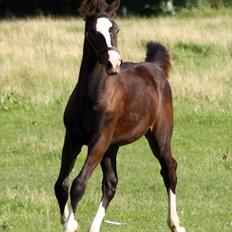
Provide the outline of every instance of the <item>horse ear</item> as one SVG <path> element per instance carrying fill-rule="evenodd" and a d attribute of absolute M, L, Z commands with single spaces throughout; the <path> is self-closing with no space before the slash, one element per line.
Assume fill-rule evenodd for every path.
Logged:
<path fill-rule="evenodd" d="M 106 12 L 111 16 L 114 16 L 119 8 L 120 6 L 120 0 L 115 0 L 113 3 L 109 4 L 107 10 L 106 8 Z"/>
<path fill-rule="evenodd" d="M 95 10 L 95 2 L 97 1 L 89 0 L 84 0 L 81 5 L 79 10 L 80 14 L 84 17 L 88 16 L 92 16 L 94 14 Z"/>

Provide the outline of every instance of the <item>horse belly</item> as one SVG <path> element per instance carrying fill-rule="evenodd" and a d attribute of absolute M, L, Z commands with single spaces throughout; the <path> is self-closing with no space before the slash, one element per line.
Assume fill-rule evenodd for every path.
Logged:
<path fill-rule="evenodd" d="M 121 145 L 128 144 L 132 142 L 133 142 L 141 137 L 145 134 L 146 134 L 149 129 L 150 128 L 152 123 L 151 124 L 150 116 L 148 115 L 144 115 L 133 113 L 128 113 L 128 115 L 124 117 L 123 117 L 118 121 L 115 132 L 114 132 L 112 140 L 112 144 L 116 144 Z"/>

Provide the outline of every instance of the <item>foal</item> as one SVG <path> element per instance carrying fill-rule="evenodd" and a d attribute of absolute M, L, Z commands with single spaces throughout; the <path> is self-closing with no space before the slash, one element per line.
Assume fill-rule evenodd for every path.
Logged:
<path fill-rule="evenodd" d="M 118 180 L 116 168 L 116 158 L 119 147 L 132 142 L 145 135 L 153 153 L 161 163 L 161 173 L 167 190 L 169 201 L 169 211 L 168 224 L 172 232 L 185 232 L 184 228 L 180 227 L 176 209 L 176 171 L 177 163 L 172 157 L 170 144 L 173 125 L 173 117 L 172 98 L 170 86 L 167 80 L 170 67 L 170 56 L 165 47 L 160 44 L 151 42 L 147 46 L 147 53 L 146 62 L 140 63 L 122 63 L 120 55 L 117 49 L 117 34 L 119 29 L 113 18 L 119 6 L 119 1 L 117 0 L 110 4 L 106 3 L 105 0 L 86 0 L 82 3 L 81 10 L 85 18 L 85 36 L 82 62 L 78 82 L 71 95 L 67 104 L 64 115 L 64 122 L 66 129 L 60 173 L 55 186 L 55 192 L 59 205 L 64 232 L 78 232 L 79 226 L 74 216 L 79 202 L 83 195 L 88 181 L 95 168 L 100 164 L 103 172 L 102 189 L 103 194 L 99 208 L 95 217 L 89 228 L 88 232 L 99 232 L 107 208 L 115 193 Z M 70 191 L 71 201 L 71 207 L 68 211 L 67 203 L 69 190 L 68 179 L 75 162 L 77 156 L 80 152 L 83 145 L 88 145 L 88 154 L 82 169 L 79 174 L 74 180 Z"/>

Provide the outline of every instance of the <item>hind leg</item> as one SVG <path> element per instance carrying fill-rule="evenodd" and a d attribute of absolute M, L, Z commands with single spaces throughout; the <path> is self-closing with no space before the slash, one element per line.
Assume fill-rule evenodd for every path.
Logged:
<path fill-rule="evenodd" d="M 160 124 L 147 134 L 146 137 L 148 141 L 152 151 L 159 161 L 161 166 L 161 174 L 163 178 L 167 190 L 168 196 L 168 225 L 172 232 L 185 232 L 184 228 L 180 226 L 179 220 L 176 209 L 176 187 L 177 181 L 176 172 L 177 164 L 176 160 L 172 157 L 171 144 L 170 146 L 172 130 L 171 126 L 168 128 L 166 123 L 164 127 Z"/>
<path fill-rule="evenodd" d="M 69 175 L 74 165 L 77 155 L 80 153 L 82 145 L 80 145 L 76 144 L 71 136 L 67 133 L 66 132 L 64 143 L 62 154 L 62 158 L 60 172 L 57 180 L 54 187 L 57 200 L 58 200 L 61 216 L 61 224 L 64 224 L 68 216 L 68 208 L 66 204 L 67 204 L 68 197 L 69 185 L 68 181 Z"/>
<path fill-rule="evenodd" d="M 106 210 L 108 207 L 110 202 L 113 198 L 115 194 L 116 188 L 118 181 L 117 173 L 116 168 L 116 158 L 117 152 L 119 148 L 118 146 L 111 146 L 106 152 L 101 162 L 101 166 L 103 174 L 102 187 L 102 193 L 103 193 L 102 197 L 101 202 L 96 215 L 88 231 L 91 232 L 99 232 L 101 224 L 106 212 Z"/>

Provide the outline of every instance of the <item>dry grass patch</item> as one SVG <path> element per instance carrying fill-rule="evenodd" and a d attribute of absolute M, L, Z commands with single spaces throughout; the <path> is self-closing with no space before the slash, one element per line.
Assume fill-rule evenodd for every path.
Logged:
<path fill-rule="evenodd" d="M 170 49 L 174 59 L 174 69 L 171 81 L 175 95 L 179 97 L 195 99 L 197 104 L 202 104 L 202 98 L 218 104 L 223 101 L 223 96 L 231 96 L 231 63 L 232 31 L 230 27 L 232 23 L 232 17 L 228 16 L 218 16 L 207 18 L 202 17 L 196 18 L 163 18 L 141 19 L 136 18 L 126 19 L 118 19 L 117 21 L 121 29 L 119 36 L 119 47 L 124 61 L 143 61 L 145 56 L 145 45 L 148 40 L 157 40 L 167 45 Z M 48 105 L 57 99 L 70 93 L 77 79 L 82 55 L 83 37 L 84 23 L 82 19 L 56 20 L 48 18 L 38 18 L 40 19 L 9 21 L 2 21 L 0 24 L 1 35 L 0 42 L 0 73 L 1 97 L 10 93 L 34 103 L 44 104 Z"/>

